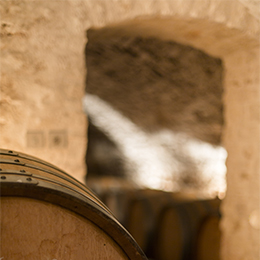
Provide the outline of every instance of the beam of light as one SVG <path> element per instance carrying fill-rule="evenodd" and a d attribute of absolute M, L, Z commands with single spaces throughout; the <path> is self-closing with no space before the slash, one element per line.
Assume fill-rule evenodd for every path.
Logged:
<path fill-rule="evenodd" d="M 169 155 L 165 150 L 156 143 L 156 140 L 150 138 L 134 124 L 106 103 L 96 96 L 87 94 L 83 100 L 84 111 L 92 118 L 93 123 L 108 135 L 113 141 L 117 143 L 124 155 L 129 161 L 128 170 L 138 184 L 153 188 L 160 188 L 163 186 L 169 186 L 168 189 L 176 189 L 175 184 L 171 181 L 165 183 L 165 180 L 171 180 L 173 170 L 177 175 L 178 171 L 177 162 L 172 158 Z"/>
<path fill-rule="evenodd" d="M 195 162 L 200 171 L 200 178 L 202 182 L 207 184 L 206 191 L 210 194 L 224 193 L 226 189 L 225 175 L 226 171 L 225 165 L 226 153 L 222 147 L 214 147 L 206 143 L 196 140 L 181 133 L 175 133 L 166 129 L 153 134 L 146 133 L 119 112 L 114 109 L 107 103 L 94 95 L 86 94 L 83 100 L 83 108 L 86 114 L 90 116 L 95 126 L 99 128 L 110 138 L 116 143 L 129 163 L 127 165 L 128 174 L 141 186 L 156 189 L 161 189 L 171 191 L 179 191 L 181 187 L 179 182 L 183 169 L 188 166 L 179 158 L 189 157 Z"/>

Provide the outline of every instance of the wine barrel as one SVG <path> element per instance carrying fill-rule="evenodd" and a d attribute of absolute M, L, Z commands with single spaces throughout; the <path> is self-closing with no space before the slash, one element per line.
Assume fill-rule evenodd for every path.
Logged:
<path fill-rule="evenodd" d="M 157 221 L 161 211 L 165 206 L 170 205 L 181 202 L 188 201 L 192 201 L 196 199 L 193 194 L 182 193 L 176 192 L 167 192 L 159 190 L 145 189 L 141 190 L 137 190 L 134 195 L 129 198 L 126 216 L 126 218 L 124 222 L 126 227 L 135 239 L 147 256 L 153 258 L 156 245 L 155 238 L 156 240 L 155 228 Z"/>
<path fill-rule="evenodd" d="M 219 260 L 220 258 L 220 244 L 221 232 L 219 226 L 221 216 L 218 214 L 212 214 L 208 216 L 201 222 L 201 223 L 199 227 L 198 232 L 196 243 L 195 254 L 194 252 L 195 258 L 195 260 L 209 260 L 207 259 L 215 260 Z"/>
<path fill-rule="evenodd" d="M 1 258 L 15 260 L 26 259 L 60 259 L 64 260 L 123 259 L 146 260 L 146 256 L 130 234 L 117 220 L 106 206 L 84 185 L 65 172 L 51 164 L 32 156 L 10 150 L 0 149 L 1 213 Z"/>
<path fill-rule="evenodd" d="M 154 243 L 155 253 L 154 251 L 155 259 L 162 260 L 190 260 L 194 259 L 194 252 L 196 245 L 196 238 L 198 234 L 198 230 L 202 221 L 209 215 L 218 210 L 218 206 L 220 202 L 217 198 L 213 200 L 201 200 L 195 201 L 174 203 L 174 204 L 165 206 L 160 213 L 156 227 L 155 237 L 156 239 Z"/>

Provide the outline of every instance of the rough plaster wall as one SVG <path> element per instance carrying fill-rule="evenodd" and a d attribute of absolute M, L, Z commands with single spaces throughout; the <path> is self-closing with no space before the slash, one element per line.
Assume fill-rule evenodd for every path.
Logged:
<path fill-rule="evenodd" d="M 82 180 L 85 173 L 84 164 L 84 155 L 86 143 L 86 119 L 81 106 L 81 99 L 84 91 L 84 76 L 85 72 L 83 55 L 85 39 L 84 30 L 77 27 L 77 20 L 69 2 L 51 1 L 16 1 L 1 1 L 0 5 L 1 17 L 1 104 L 0 117 L 1 135 L 0 146 L 3 148 L 17 150 L 37 156 L 62 168 Z"/>
<path fill-rule="evenodd" d="M 93 26 L 105 26 L 111 23 L 121 22 L 139 17 L 135 29 L 143 24 L 144 31 L 166 39 L 171 39 L 203 50 L 210 54 L 223 58 L 226 70 L 227 79 L 225 87 L 230 91 L 225 100 L 226 106 L 225 119 L 228 124 L 225 131 L 227 145 L 227 149 L 230 155 L 228 161 L 228 193 L 224 203 L 223 212 L 224 216 L 223 227 L 222 258 L 226 260 L 243 259 L 254 260 L 259 258 L 259 232 L 248 226 L 248 221 L 258 224 L 251 219 L 257 219 L 257 214 L 250 218 L 251 210 L 259 207 L 259 188 L 257 184 L 259 179 L 259 115 L 255 111 L 259 111 L 259 82 L 249 73 L 251 82 L 242 80 L 245 73 L 238 64 L 240 55 L 244 56 L 242 64 L 245 64 L 251 53 L 259 53 L 259 19 L 253 15 L 251 9 L 239 1 L 214 0 L 191 1 L 181 0 L 172 1 L 166 0 L 145 0 L 141 1 L 131 0 L 88 0 L 84 1 L 44 1 L 40 2 L 24 1 L 0 1 L 2 45 L 1 46 L 2 99 L 1 111 L 7 111 L 6 115 L 1 112 L 1 145 L 41 155 L 46 159 L 62 166 L 70 172 L 77 172 L 79 177 L 83 154 L 85 150 L 85 131 L 84 127 L 77 128 L 78 123 L 85 124 L 84 117 L 81 113 L 81 101 L 77 99 L 83 94 L 84 85 L 82 73 L 84 73 L 82 52 L 85 41 L 83 31 Z M 44 136 L 48 135 L 48 124 L 55 125 L 55 130 L 61 130 L 68 129 L 68 135 L 69 143 L 67 148 L 58 150 L 49 148 L 33 149 L 26 148 L 26 134 L 29 129 L 42 130 Z M 49 101 L 55 107 L 59 106 L 67 107 L 68 104 L 56 90 L 50 93 L 50 89 L 55 90 L 58 85 L 72 96 L 79 91 L 71 109 L 65 110 L 71 116 L 65 120 L 63 115 L 64 109 L 59 112 L 47 105 Z M 240 100 L 244 105 L 247 97 L 250 101 L 245 113 L 253 114 L 250 121 L 244 116 L 242 122 L 237 121 L 241 116 Z M 244 86 L 241 100 L 230 83 L 229 78 L 236 78 L 239 84 Z M 251 171 L 246 180 L 242 178 L 243 174 L 237 175 L 240 165 Z M 140 19 L 140 16 L 155 17 L 154 22 Z M 248 156 L 243 155 L 244 146 L 248 148 L 252 154 Z M 168 22 L 158 22 L 158 18 L 168 17 Z M 72 109 L 79 111 L 78 116 L 72 115 Z M 252 64 L 257 63 L 257 56 L 253 55 Z M 231 228 L 235 217 L 237 229 Z M 28 86 L 33 87 L 26 94 L 24 90 Z M 3 92 L 3 85 L 10 86 Z M 250 203 L 245 194 L 250 194 Z M 15 89 L 11 93 L 7 93 L 11 88 Z M 253 67 L 252 71 L 257 71 L 257 67 Z M 28 108 L 28 104 L 32 105 L 32 110 Z M 73 143 L 69 142 L 74 135 Z M 49 96 L 43 103 L 44 97 Z M 44 64 L 43 69 L 39 70 Z M 37 120 L 35 115 L 37 111 Z"/>
<path fill-rule="evenodd" d="M 225 146 L 229 153 L 227 164 L 228 172 L 227 177 L 228 187 L 223 209 L 224 215 L 224 219 L 222 223 L 223 235 L 222 245 L 223 250 L 222 254 L 224 259 L 252 260 L 259 259 L 260 255 L 259 247 L 260 243 L 260 182 L 259 171 L 260 149 L 259 145 L 260 141 L 260 110 L 259 106 L 260 90 L 259 78 L 260 70 L 260 61 L 259 48 L 251 49 L 249 53 L 242 51 L 226 58 L 226 65 L 229 69 L 226 78 L 226 88 L 225 92 L 226 114 L 227 121 L 224 139 Z"/>
<path fill-rule="evenodd" d="M 240 2 L 247 8 L 248 8 L 249 13 L 253 15 L 254 16 L 259 19 L 260 15 L 260 13 L 259 0 L 237 0 Z"/>

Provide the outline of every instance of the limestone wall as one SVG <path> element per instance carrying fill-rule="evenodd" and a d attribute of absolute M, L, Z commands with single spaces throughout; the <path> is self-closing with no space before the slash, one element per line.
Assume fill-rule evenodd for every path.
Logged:
<path fill-rule="evenodd" d="M 0 116 L 1 136 L 0 147 L 18 150 L 38 156 L 61 167 L 81 180 L 85 171 L 84 167 L 86 120 L 81 108 L 81 99 L 84 93 L 85 70 L 83 50 L 86 43 L 85 31 L 93 26 L 106 26 L 121 23 L 117 28 L 136 34 L 149 35 L 172 40 L 198 48 L 223 60 L 226 72 L 225 86 L 225 118 L 226 126 L 224 136 L 224 143 L 229 154 L 227 165 L 228 192 L 224 202 L 222 228 L 223 232 L 222 249 L 222 259 L 227 260 L 241 259 L 253 260 L 259 258 L 259 146 L 260 140 L 259 103 L 259 22 L 254 1 L 222 0 L 205 0 L 201 1 L 171 0 L 96 0 L 74 1 L 0 1 L 1 25 L 1 106 Z"/>
<path fill-rule="evenodd" d="M 26 1 L 1 1 L 1 104 L 1 112 L 0 116 L 1 136 L 0 146 L 3 148 L 16 150 L 31 154 L 46 160 L 60 167 L 81 179 L 85 173 L 84 162 L 84 156 L 86 144 L 86 119 L 82 110 L 81 101 L 84 91 L 85 66 L 83 53 L 86 40 L 83 28 L 78 27 L 78 18 L 69 2 L 51 1 L 42 2 Z"/>
<path fill-rule="evenodd" d="M 223 234 L 222 243 L 222 251 L 223 259 L 258 259 L 259 255 L 260 235 L 260 190 L 259 163 L 260 155 L 259 142 L 260 138 L 259 115 L 260 110 L 259 107 L 260 87 L 259 82 L 259 63 L 260 59 L 259 54 L 259 48 L 253 49 L 248 53 L 245 50 L 226 57 L 226 67 L 230 69 L 226 72 L 226 94 L 225 98 L 226 108 L 226 126 L 224 140 L 225 146 L 229 154 L 227 161 L 227 182 L 228 186 L 223 208 L 224 219 L 222 223 Z"/>

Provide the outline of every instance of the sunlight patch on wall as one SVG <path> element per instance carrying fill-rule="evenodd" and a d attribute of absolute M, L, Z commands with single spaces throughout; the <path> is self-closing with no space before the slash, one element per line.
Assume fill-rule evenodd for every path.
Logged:
<path fill-rule="evenodd" d="M 196 140 L 182 133 L 176 133 L 168 129 L 164 129 L 152 134 L 145 132 L 124 116 L 98 97 L 90 94 L 86 94 L 83 100 L 83 107 L 86 114 L 90 116 L 95 126 L 99 128 L 116 143 L 126 159 L 126 164 L 127 174 L 133 178 L 139 186 L 156 189 L 160 189 L 170 191 L 179 191 L 186 187 L 196 189 L 213 196 L 218 195 L 222 197 L 226 190 L 226 182 L 225 178 L 226 172 L 225 162 L 227 154 L 224 148 L 219 146 L 215 147 L 207 143 Z"/>

